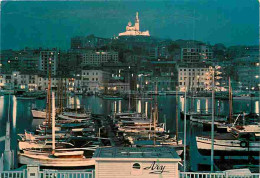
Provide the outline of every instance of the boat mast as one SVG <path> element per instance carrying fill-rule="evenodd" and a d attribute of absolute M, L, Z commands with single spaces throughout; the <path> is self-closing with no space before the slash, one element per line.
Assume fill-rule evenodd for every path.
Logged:
<path fill-rule="evenodd" d="M 158 121 L 158 105 L 157 100 L 158 88 L 157 83 L 159 82 L 156 82 L 156 92 L 155 90 L 156 94 L 155 99 L 155 103 L 154 118 L 154 122 L 153 120 L 154 124 L 154 146 L 156 142 L 156 125 Z"/>
<path fill-rule="evenodd" d="M 128 101 L 129 101 L 128 104 L 128 110 L 130 113 L 131 105 L 130 107 L 131 103 L 130 98 L 131 92 L 130 94 L 131 90 L 130 77 L 130 67 L 129 65 L 128 76 L 129 88 Z"/>
<path fill-rule="evenodd" d="M 229 123 L 233 122 L 232 121 L 232 111 L 233 109 L 232 106 L 233 108 L 232 103 L 232 94 L 231 81 L 229 76 Z"/>
<path fill-rule="evenodd" d="M 74 84 L 74 107 L 76 114 L 77 112 L 77 106 L 76 95 L 76 91 L 75 82 Z"/>
<path fill-rule="evenodd" d="M 56 153 L 55 152 L 55 94 L 56 93 L 52 92 L 52 154 Z"/>
<path fill-rule="evenodd" d="M 59 100 L 60 104 L 59 107 L 60 105 L 60 113 L 64 112 L 63 111 L 63 78 L 61 78 L 61 87 L 60 91 L 61 89 L 60 94 L 60 102 Z"/>
<path fill-rule="evenodd" d="M 152 122 L 153 114 L 152 102 L 151 101 L 150 110 L 150 122 L 149 126 L 150 124 L 149 129 L 149 139 L 150 141 L 151 133 L 151 126 Z"/>
<path fill-rule="evenodd" d="M 183 157 L 184 161 L 184 172 L 186 172 L 186 114 L 187 110 L 186 112 L 187 97 L 187 87 L 185 87 L 185 91 L 184 104 L 184 159 Z"/>
<path fill-rule="evenodd" d="M 214 71 L 215 73 L 214 68 L 212 68 L 212 114 L 211 129 L 211 172 L 215 171 L 214 170 L 214 113 L 215 101 L 214 94 L 215 86 L 214 81 L 215 83 L 214 77 L 215 79 L 214 73 Z"/>
<path fill-rule="evenodd" d="M 67 104 L 67 98 L 68 100 L 67 95 L 67 87 L 66 78 L 63 80 L 65 80 L 64 85 L 64 98 L 65 96 L 64 101 L 64 106 L 67 107 L 68 107 Z"/>
<path fill-rule="evenodd" d="M 51 56 L 49 59 L 48 72 L 48 85 L 47 96 L 46 111 L 46 121 L 48 122 L 48 126 L 50 129 L 51 125 L 50 121 L 51 117 L 51 58 L 52 60 Z M 45 128 L 45 135 L 46 133 L 46 126 Z"/>
<path fill-rule="evenodd" d="M 178 146 L 178 86 L 176 86 L 176 142 Z"/>

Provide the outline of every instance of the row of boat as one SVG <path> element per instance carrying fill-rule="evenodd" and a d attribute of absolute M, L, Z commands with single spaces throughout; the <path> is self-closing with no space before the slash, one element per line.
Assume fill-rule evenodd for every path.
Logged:
<path fill-rule="evenodd" d="M 229 117 L 219 116 L 214 116 L 214 131 L 215 129 L 214 138 L 214 155 L 225 155 L 254 156 L 259 155 L 260 149 L 260 118 L 258 114 L 246 113 L 242 113 L 240 114 L 233 114 L 231 120 L 234 120 L 233 124 L 228 122 Z M 187 115 L 190 122 L 198 125 L 203 127 L 203 131 L 210 131 L 211 129 L 212 123 L 210 114 L 194 113 L 188 113 Z M 211 136 L 207 135 L 202 135 L 196 137 L 197 146 L 199 151 L 202 155 L 210 155 L 212 147 Z"/>
<path fill-rule="evenodd" d="M 56 114 L 56 110 L 55 107 L 52 107 L 52 115 L 51 122 L 47 120 L 44 121 L 46 114 L 41 113 L 40 117 L 37 114 L 38 118 L 42 118 L 43 120 L 42 124 L 39 125 L 34 132 L 25 131 L 25 133 L 20 135 L 19 144 L 18 142 L 19 150 L 18 159 L 20 164 L 40 165 L 46 167 L 81 167 L 90 166 L 94 165 L 94 160 L 91 159 L 94 152 L 99 146 L 109 145 L 109 142 L 104 143 L 101 138 L 97 137 L 96 133 L 97 127 L 97 121 L 91 117 L 91 113 L 77 110 L 78 111 L 69 111 Z M 52 106 L 55 106 L 55 99 L 52 99 Z"/>
<path fill-rule="evenodd" d="M 45 167 L 78 167 L 94 166 L 95 162 L 92 158 L 93 154 L 98 147 L 120 146 L 131 147 L 163 146 L 174 147 L 179 155 L 181 155 L 183 151 L 182 141 L 177 139 L 166 132 L 165 123 L 158 123 L 158 113 L 155 108 L 151 114 L 150 119 L 142 113 L 130 112 L 114 113 L 106 118 L 91 114 L 89 111 L 65 108 L 62 112 L 55 108 L 55 97 L 53 93 L 52 102 L 52 112 L 46 112 L 46 110 L 32 109 L 32 114 L 35 119 L 42 120 L 42 123 L 32 132 L 27 131 L 23 134 L 19 134 L 20 138 L 18 143 L 19 149 L 19 164 L 36 164 Z"/>

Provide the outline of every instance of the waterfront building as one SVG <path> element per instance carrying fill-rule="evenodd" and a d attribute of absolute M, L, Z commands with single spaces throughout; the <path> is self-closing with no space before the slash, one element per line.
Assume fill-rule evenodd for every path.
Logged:
<path fill-rule="evenodd" d="M 138 90 L 146 91 L 150 91 L 155 92 L 157 90 L 159 92 L 171 91 L 175 90 L 176 82 L 171 76 L 147 76 L 146 78 L 145 76 L 143 80 L 141 80 L 141 84 L 138 83 L 137 85 L 139 85 L 136 87 L 140 89 Z"/>
<path fill-rule="evenodd" d="M 83 62 L 82 60 L 82 66 L 90 65 L 95 66 L 101 65 L 103 63 L 117 63 L 118 61 L 118 52 L 112 51 L 103 52 L 103 51 L 96 52 L 92 51 L 89 51 L 85 53 L 82 55 Z"/>
<path fill-rule="evenodd" d="M 108 72 L 97 69 L 87 69 L 81 71 L 81 86 L 83 91 L 90 92 L 99 92 L 100 90 L 104 90 L 111 76 L 112 75 Z"/>
<path fill-rule="evenodd" d="M 108 84 L 107 85 L 107 89 L 108 93 L 125 93 L 129 92 L 130 88 L 130 86 L 128 82 L 124 82 L 117 80 L 110 80 Z"/>
<path fill-rule="evenodd" d="M 0 74 L 0 89 L 6 89 L 4 88 L 8 89 L 9 89 L 9 88 L 12 83 L 12 74 Z"/>
<path fill-rule="evenodd" d="M 51 63 L 51 76 L 56 75 L 57 68 L 58 64 L 57 65 L 58 52 L 55 50 L 45 50 L 47 51 L 42 51 L 40 52 L 39 63 L 39 69 L 44 75 L 48 75 L 49 66 Z"/>
<path fill-rule="evenodd" d="M 27 72 L 27 74 L 15 71 L 13 72 L 12 73 L 12 82 L 14 89 L 22 89 L 31 91 L 36 90 L 37 90 L 37 85 L 38 75 L 34 74 L 28 74 Z"/>
<path fill-rule="evenodd" d="M 133 26 L 132 24 L 129 20 L 127 27 L 126 25 L 126 31 L 118 34 L 120 35 L 118 36 L 150 36 L 149 31 L 147 31 L 141 32 L 140 29 L 140 21 L 138 16 L 138 12 L 136 12 L 136 16 L 135 23 Z"/>
<path fill-rule="evenodd" d="M 123 178 L 139 177 L 146 178 L 148 177 L 153 178 L 162 177 L 166 178 L 179 177 L 178 166 L 178 162 L 182 160 L 177 154 L 174 148 L 166 147 L 112 147 L 108 148 L 97 148 L 92 158 L 95 159 L 95 177 L 98 178 L 112 177 L 117 178 Z M 120 170 L 117 169 L 120 168 Z"/>
<path fill-rule="evenodd" d="M 0 87 L 3 89 L 9 89 L 10 86 L 13 89 L 30 90 L 28 91 L 37 90 L 37 84 L 38 76 L 35 74 L 22 73 L 17 71 L 14 71 L 10 74 L 1 74 L 0 77 Z"/>
<path fill-rule="evenodd" d="M 191 65 L 185 64 L 179 64 L 177 67 L 178 74 L 178 78 L 179 90 L 181 91 L 185 91 L 186 87 L 189 90 L 198 91 L 202 91 L 210 88 L 211 84 L 211 80 L 212 80 L 209 75 L 209 65 L 203 64 L 195 64 Z"/>

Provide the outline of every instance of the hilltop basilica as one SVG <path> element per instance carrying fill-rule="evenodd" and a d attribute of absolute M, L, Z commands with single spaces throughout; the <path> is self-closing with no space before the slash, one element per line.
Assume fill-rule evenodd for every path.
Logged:
<path fill-rule="evenodd" d="M 149 31 L 145 31 L 143 32 L 139 31 L 139 23 L 138 12 L 136 12 L 136 17 L 134 26 L 131 25 L 133 24 L 129 21 L 127 26 L 126 27 L 126 31 L 122 33 L 119 33 L 119 36 L 150 36 Z"/>

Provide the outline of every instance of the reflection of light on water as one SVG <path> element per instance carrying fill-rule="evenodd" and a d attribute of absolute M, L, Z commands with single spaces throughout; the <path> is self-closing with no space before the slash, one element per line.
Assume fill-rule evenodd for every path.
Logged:
<path fill-rule="evenodd" d="M 200 112 L 200 100 L 197 100 L 197 112 Z"/>
<path fill-rule="evenodd" d="M 148 102 L 145 102 L 145 115 L 147 118 L 148 114 Z"/>
<path fill-rule="evenodd" d="M 69 97 L 68 100 L 69 108 L 73 108 L 74 106 L 74 98 L 73 97 Z"/>
<path fill-rule="evenodd" d="M 180 97 L 181 107 L 181 111 L 184 111 L 184 97 Z"/>
<path fill-rule="evenodd" d="M 4 97 L 0 97 L 0 119 L 4 118 L 3 117 L 4 101 Z"/>
<path fill-rule="evenodd" d="M 206 99 L 205 108 L 205 112 L 208 113 L 208 107 L 209 103 L 208 99 Z"/>
<path fill-rule="evenodd" d="M 13 128 L 16 128 L 16 122 L 17 108 L 17 100 L 15 96 L 13 96 L 13 123 L 12 121 L 13 125 Z"/>
<path fill-rule="evenodd" d="M 121 113 L 121 100 L 119 100 L 118 105 L 119 105 L 118 108 L 118 112 Z"/>
<path fill-rule="evenodd" d="M 78 97 L 76 100 L 77 108 L 80 108 L 80 101 Z"/>
<path fill-rule="evenodd" d="M 114 111 L 116 114 L 117 110 L 117 104 L 115 100 L 114 102 Z"/>
<path fill-rule="evenodd" d="M 137 108 L 137 112 L 140 113 L 141 113 L 141 109 L 142 103 L 141 105 L 141 100 L 138 100 Z"/>
<path fill-rule="evenodd" d="M 256 101 L 255 104 L 255 113 L 259 114 L 259 101 Z"/>

